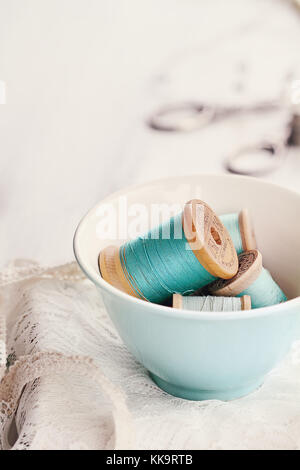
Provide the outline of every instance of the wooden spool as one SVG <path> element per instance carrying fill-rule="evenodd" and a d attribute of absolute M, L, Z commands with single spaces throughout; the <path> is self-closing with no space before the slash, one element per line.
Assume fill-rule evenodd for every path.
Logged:
<path fill-rule="evenodd" d="M 254 230 L 252 222 L 249 213 L 248 209 L 244 209 L 240 211 L 238 218 L 239 225 L 242 242 L 243 250 L 246 251 L 255 250 L 257 247 L 256 239 Z"/>
<path fill-rule="evenodd" d="M 228 280 L 219 279 L 205 287 L 202 291 L 205 295 L 226 296 L 236 296 L 249 287 L 259 276 L 262 270 L 262 254 L 257 250 L 252 250 L 240 254 L 238 258 L 239 260 L 239 268 L 237 274 L 232 279 Z"/>
<path fill-rule="evenodd" d="M 203 201 L 194 199 L 185 205 L 183 213 L 183 227 L 186 238 L 193 252 L 200 263 L 204 268 L 214 276 L 226 279 L 230 279 L 237 273 L 238 267 L 238 261 L 237 254 L 229 233 L 219 218 L 209 206 Z"/>
<path fill-rule="evenodd" d="M 249 295 L 245 295 L 241 297 L 241 302 L 242 310 L 251 310 L 251 297 Z"/>
<path fill-rule="evenodd" d="M 121 265 L 119 251 L 119 247 L 113 246 L 108 246 L 100 252 L 98 260 L 99 267 L 100 273 L 104 280 L 113 286 L 126 293 L 130 295 L 135 297 L 140 298 L 132 288 L 125 276 L 123 269 Z"/>
<path fill-rule="evenodd" d="M 232 278 L 236 273 L 238 269 L 238 258 L 231 238 L 227 230 L 212 209 L 205 202 L 198 200 L 192 200 L 185 205 L 182 217 L 183 228 L 185 236 L 194 254 L 203 267 L 214 276 L 226 279 Z M 143 293 L 137 292 L 131 286 L 129 273 L 124 274 L 120 259 L 120 248 L 115 246 L 108 246 L 100 252 L 98 261 L 100 272 L 104 280 L 126 293 L 135 297 L 144 299 Z"/>
<path fill-rule="evenodd" d="M 180 294 L 173 294 L 173 299 L 172 304 L 173 308 L 182 309 L 182 302 L 183 296 Z"/>
<path fill-rule="evenodd" d="M 251 298 L 249 295 L 245 295 L 241 297 L 241 310 L 251 310 Z M 182 309 L 183 301 L 183 296 L 180 294 L 173 294 L 173 305 L 172 303 L 173 308 Z"/>

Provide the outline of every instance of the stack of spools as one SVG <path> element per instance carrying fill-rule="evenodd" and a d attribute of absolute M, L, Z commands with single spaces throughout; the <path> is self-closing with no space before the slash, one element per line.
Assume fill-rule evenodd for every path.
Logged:
<path fill-rule="evenodd" d="M 229 214 L 218 217 L 204 201 L 192 200 L 185 205 L 183 212 L 138 238 L 127 242 L 120 247 L 110 246 L 101 251 L 99 258 L 100 273 L 107 282 L 130 295 L 151 302 L 166 304 L 173 299 L 173 307 L 187 310 L 223 312 L 245 310 L 267 306 L 285 301 L 286 297 L 269 273 L 262 265 L 262 256 L 256 248 L 256 240 L 248 213 L 245 209 L 238 214 Z"/>

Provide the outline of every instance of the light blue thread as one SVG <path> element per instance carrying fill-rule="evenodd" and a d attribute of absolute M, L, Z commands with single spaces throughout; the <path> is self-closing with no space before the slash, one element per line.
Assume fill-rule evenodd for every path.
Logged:
<path fill-rule="evenodd" d="M 167 222 L 152 230 L 146 234 L 124 244 L 120 249 L 120 259 L 124 274 L 131 285 L 136 294 L 140 297 L 156 303 L 160 303 L 171 297 L 172 293 L 189 294 L 217 279 L 202 266 L 189 246 L 182 227 L 182 214 L 178 214 Z M 169 233 L 171 235 L 166 238 Z"/>
<path fill-rule="evenodd" d="M 244 295 L 251 295 L 251 303 L 253 309 L 258 308 L 274 305 L 283 302 L 287 301 L 287 298 L 281 289 L 278 285 L 274 280 L 268 270 L 263 268 L 258 278 L 247 288 L 237 295 L 241 297 Z"/>
<path fill-rule="evenodd" d="M 205 312 L 229 312 L 238 311 L 242 310 L 242 304 L 241 299 L 236 297 L 198 296 L 182 296 L 182 309 Z"/>
<path fill-rule="evenodd" d="M 231 214 L 226 214 L 221 216 L 220 219 L 228 231 L 230 235 L 238 255 L 244 251 L 240 230 L 239 223 L 239 214 L 235 214 L 233 213 Z"/>

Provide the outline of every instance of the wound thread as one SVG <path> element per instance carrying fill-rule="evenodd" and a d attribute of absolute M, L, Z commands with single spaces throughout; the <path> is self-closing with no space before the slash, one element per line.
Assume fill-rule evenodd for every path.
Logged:
<path fill-rule="evenodd" d="M 245 295 L 250 295 L 253 309 L 265 307 L 285 302 L 287 298 L 282 290 L 274 280 L 268 270 L 264 268 L 262 268 L 261 272 L 257 279 L 249 286 L 240 293 L 239 292 L 238 297 L 241 297 Z"/>
<path fill-rule="evenodd" d="M 224 225 L 227 229 L 230 235 L 237 253 L 238 254 L 242 253 L 244 251 L 242 239 L 240 231 L 239 218 L 239 214 L 231 213 L 220 216 L 220 219 Z"/>
<path fill-rule="evenodd" d="M 242 300 L 238 297 L 204 296 L 182 296 L 182 309 L 203 312 L 234 312 L 238 311 L 243 310 Z"/>
<path fill-rule="evenodd" d="M 164 301 L 170 297 L 173 293 L 187 294 L 191 293 L 215 280 L 217 278 L 209 273 L 200 263 L 191 249 L 185 236 L 182 224 L 182 214 L 180 213 L 165 223 L 150 231 L 146 234 L 128 242 L 121 246 L 120 251 L 120 260 L 124 275 L 138 297 L 152 302 L 159 303 Z"/>

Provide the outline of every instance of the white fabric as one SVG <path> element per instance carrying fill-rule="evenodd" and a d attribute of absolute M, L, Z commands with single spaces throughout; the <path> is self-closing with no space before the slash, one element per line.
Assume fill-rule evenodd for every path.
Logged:
<path fill-rule="evenodd" d="M 262 388 L 247 397 L 227 403 L 219 401 L 191 402 L 175 398 L 163 392 L 152 382 L 144 368 L 136 362 L 119 338 L 104 309 L 98 290 L 88 281 L 84 279 L 75 263 L 52 269 L 43 268 L 32 262 L 16 261 L 0 274 L 1 293 L 0 314 L 0 372 L 3 376 L 0 386 L 0 448 L 29 449 L 172 449 L 300 449 L 300 343 L 295 343 L 288 357 L 267 378 Z M 4 318 L 7 332 L 5 336 Z"/>

